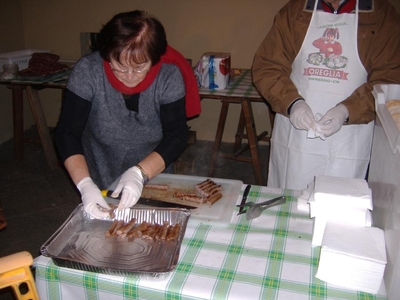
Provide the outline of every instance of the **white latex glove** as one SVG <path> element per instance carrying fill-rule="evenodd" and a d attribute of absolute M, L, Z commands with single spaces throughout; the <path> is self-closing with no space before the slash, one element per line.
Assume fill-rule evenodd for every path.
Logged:
<path fill-rule="evenodd" d="M 80 192 L 82 197 L 81 197 L 83 205 L 84 205 L 84 209 L 88 214 L 94 218 L 99 219 L 106 218 L 109 216 L 109 212 L 100 210 L 98 206 L 99 205 L 103 207 L 108 210 L 112 210 L 111 209 L 103 197 L 101 192 L 97 186 L 90 177 L 84 177 L 77 185 L 77 187 Z"/>
<path fill-rule="evenodd" d="M 143 175 L 138 167 L 134 166 L 123 173 L 118 184 L 116 188 L 111 196 L 116 198 L 122 190 L 122 194 L 120 202 L 118 206 L 120 210 L 131 207 L 136 204 L 142 193 L 143 187 Z"/>
<path fill-rule="evenodd" d="M 316 124 L 313 112 L 312 111 L 308 104 L 303 100 L 300 100 L 293 104 L 293 105 L 290 111 L 290 121 L 295 128 L 300 130 L 304 130 L 309 131 L 307 130 L 312 129 L 316 131 Z"/>
<path fill-rule="evenodd" d="M 340 104 L 336 106 L 327 111 L 326 113 L 317 123 L 321 132 L 326 136 L 324 137 L 328 137 L 339 131 L 342 126 L 347 118 L 349 114 L 347 108 L 342 104 Z"/>

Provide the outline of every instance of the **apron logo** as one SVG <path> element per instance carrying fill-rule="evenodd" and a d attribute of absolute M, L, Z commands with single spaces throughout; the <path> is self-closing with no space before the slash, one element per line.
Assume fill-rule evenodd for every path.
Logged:
<path fill-rule="evenodd" d="M 317 66 L 324 66 L 327 68 L 310 67 L 304 69 L 304 76 L 316 76 L 333 78 L 343 80 L 348 80 L 347 77 L 348 73 L 338 70 L 346 67 L 348 63 L 348 58 L 342 55 L 342 45 L 336 40 L 339 39 L 339 29 L 330 27 L 325 29 L 321 38 L 314 40 L 312 44 L 315 47 L 319 49 L 319 52 L 312 53 L 308 55 L 307 62 L 312 65 Z"/>
<path fill-rule="evenodd" d="M 308 68 L 304 68 L 304 72 L 303 75 L 306 76 L 315 76 L 333 78 L 343 80 L 348 80 L 347 75 L 350 74 L 343 71 L 320 68 L 316 68 L 310 67 Z"/>

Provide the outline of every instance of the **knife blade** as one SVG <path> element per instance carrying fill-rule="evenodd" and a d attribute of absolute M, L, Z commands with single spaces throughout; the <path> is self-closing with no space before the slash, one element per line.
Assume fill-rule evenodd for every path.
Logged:
<path fill-rule="evenodd" d="M 141 197 L 140 197 L 136 204 L 141 204 L 145 205 L 158 207 L 173 208 L 198 209 L 197 208 L 199 207 L 177 203 L 169 202 L 158 200 Z M 121 194 L 117 197 L 116 198 L 112 197 L 111 196 L 113 192 L 114 191 L 106 190 L 101 190 L 103 197 L 109 197 L 113 199 L 121 199 Z"/>
<path fill-rule="evenodd" d="M 240 205 L 242 205 L 247 201 L 247 197 L 249 193 L 252 186 L 250 185 L 251 184 L 247 185 L 243 193 L 243 195 Z M 238 215 L 242 213 L 244 209 L 244 207 L 241 207 L 239 210 L 239 211 Z"/>

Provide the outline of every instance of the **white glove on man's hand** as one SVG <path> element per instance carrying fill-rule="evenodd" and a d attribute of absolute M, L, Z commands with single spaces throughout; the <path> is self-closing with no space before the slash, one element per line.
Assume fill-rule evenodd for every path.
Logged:
<path fill-rule="evenodd" d="M 339 131 L 342 126 L 349 115 L 346 106 L 342 104 L 340 104 L 336 106 L 327 111 L 326 113 L 317 123 L 319 127 L 321 132 L 326 136 L 324 137 L 328 137 Z"/>
<path fill-rule="evenodd" d="M 123 173 L 118 184 L 116 188 L 111 196 L 116 198 L 122 190 L 122 194 L 120 202 L 117 209 L 123 209 L 131 207 L 136 204 L 142 193 L 143 187 L 143 175 L 138 167 L 134 166 Z"/>
<path fill-rule="evenodd" d="M 300 100 L 293 104 L 293 105 L 290 110 L 290 121 L 295 128 L 300 130 L 304 130 L 308 131 L 310 129 L 316 130 L 316 124 L 313 112 L 312 111 L 308 104 L 303 100 Z"/>
<path fill-rule="evenodd" d="M 83 205 L 84 205 L 84 209 L 88 214 L 94 218 L 99 219 L 106 218 L 109 216 L 109 212 L 100 210 L 98 206 L 99 205 L 103 207 L 108 210 L 112 210 L 111 209 L 103 197 L 101 192 L 97 186 L 90 177 L 84 177 L 77 185 L 77 187 L 80 192 L 82 197 L 81 197 Z"/>

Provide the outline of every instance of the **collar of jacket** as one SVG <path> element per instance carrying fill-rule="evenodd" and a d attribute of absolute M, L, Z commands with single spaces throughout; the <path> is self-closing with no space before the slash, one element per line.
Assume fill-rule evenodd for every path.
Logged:
<path fill-rule="evenodd" d="M 362 12 L 369 12 L 373 11 L 374 1 L 372 0 L 359 0 L 359 11 Z M 331 12 L 334 12 L 333 8 L 329 3 L 328 5 L 328 1 L 322 0 L 318 2 L 317 9 L 319 10 L 330 9 Z M 307 11 L 313 11 L 315 2 L 319 0 L 306 0 L 304 10 Z M 340 13 L 347 12 L 346 10 L 347 6 L 351 0 L 345 0 L 340 6 L 337 13 Z"/>
<path fill-rule="evenodd" d="M 358 0 L 346 0 L 342 2 L 339 6 L 337 10 L 335 10 L 331 3 L 325 0 L 323 0 L 319 2 L 322 3 L 323 10 L 326 12 L 329 12 L 337 14 L 346 13 L 351 13 L 354 9 L 356 5 L 357 1 Z"/>

